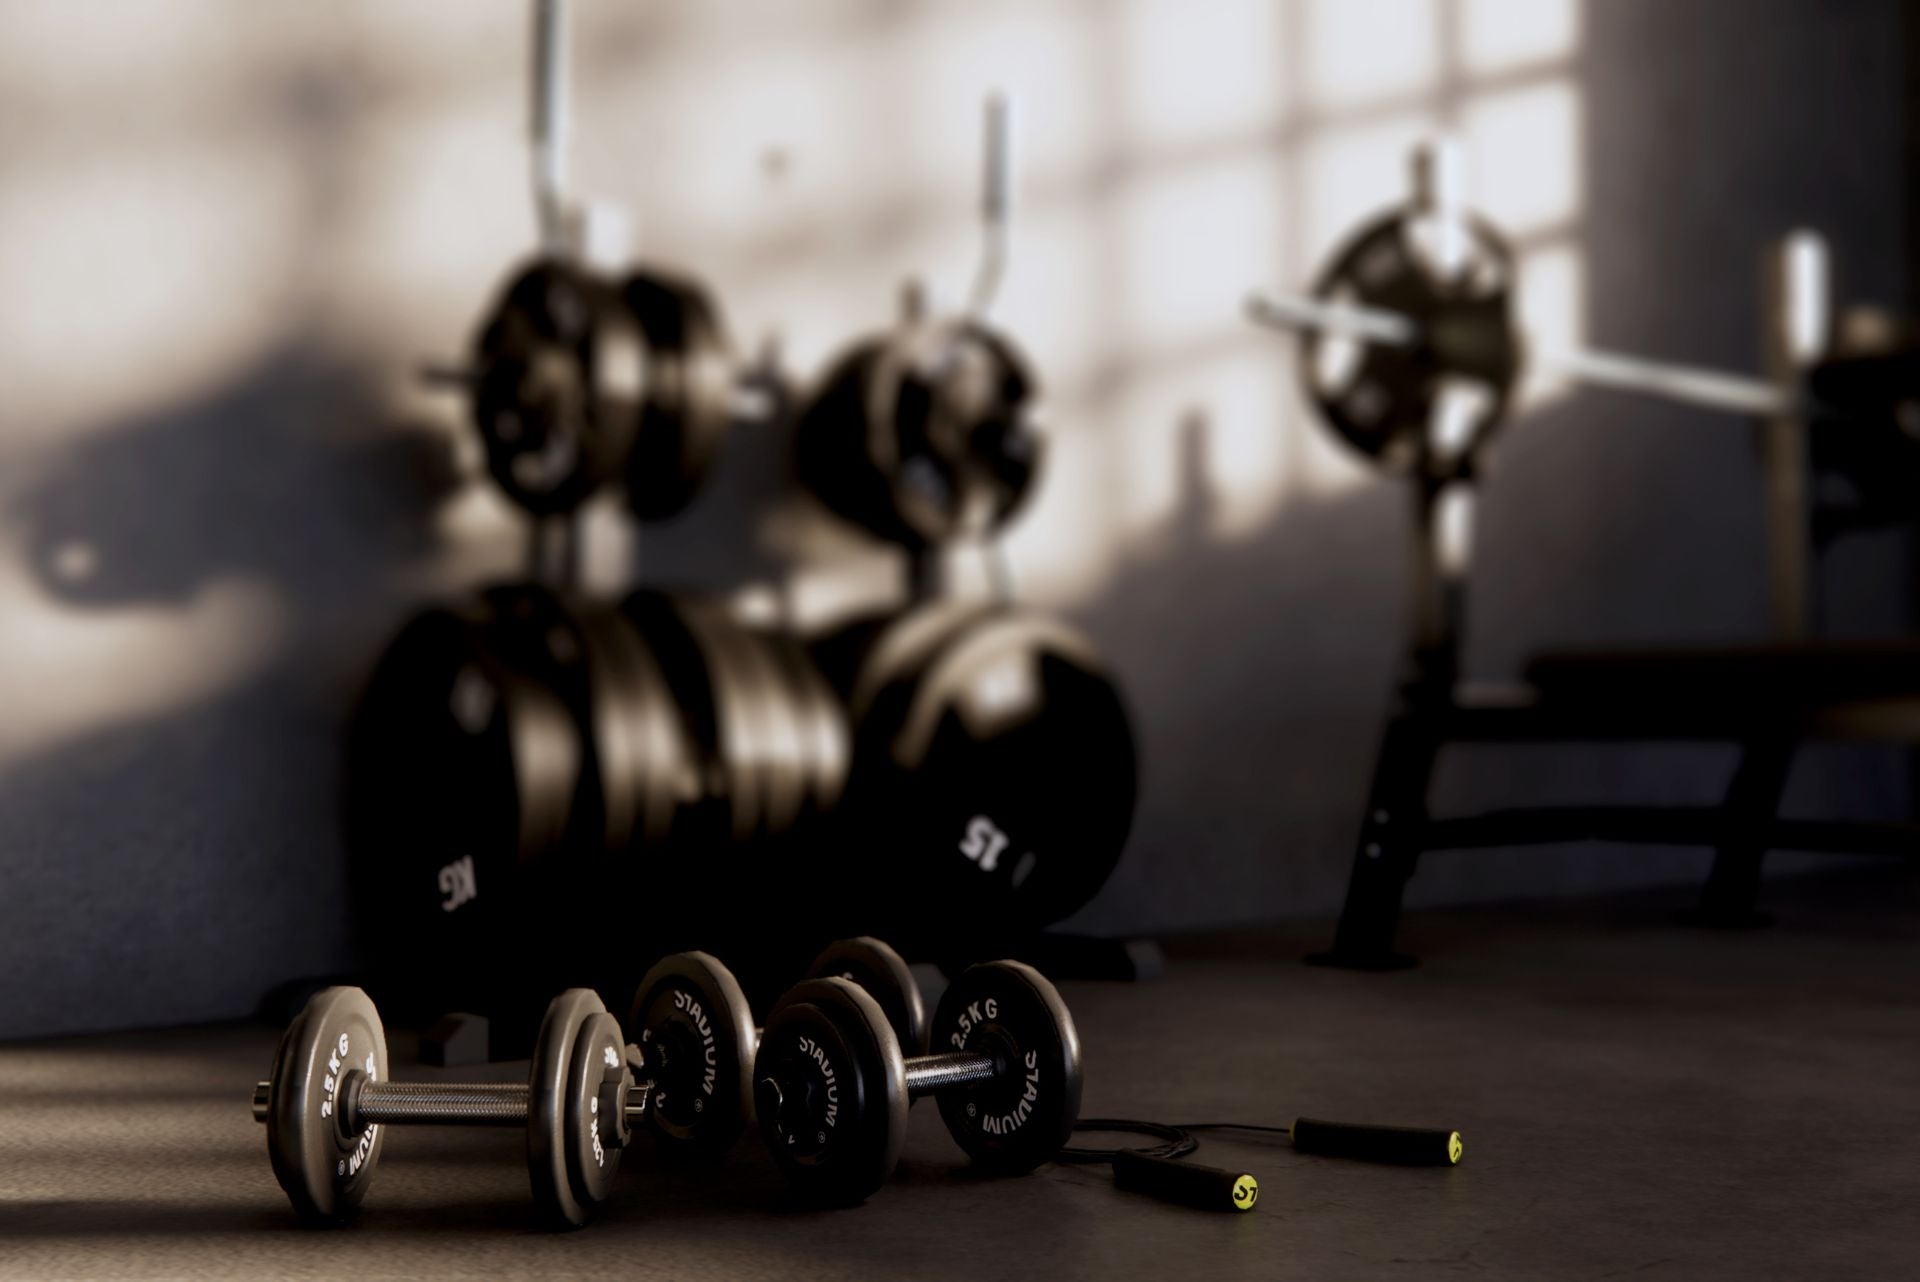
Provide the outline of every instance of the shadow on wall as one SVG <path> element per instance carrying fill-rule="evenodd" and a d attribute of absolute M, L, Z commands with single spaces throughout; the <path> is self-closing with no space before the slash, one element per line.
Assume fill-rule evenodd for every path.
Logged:
<path fill-rule="evenodd" d="M 101 615 L 144 606 L 185 607 L 203 590 L 238 576 L 266 588 L 278 617 L 234 684 L 158 714 L 100 725 L 0 774 L 0 813 L 7 815 L 7 911 L 0 966 L 17 978 L 0 1010 L 0 1036 L 228 1017 L 248 1011 L 276 978 L 341 968 L 347 948 L 344 866 L 335 825 L 340 730 L 355 686 L 402 605 L 393 599 L 398 580 L 439 551 L 434 513 L 458 485 L 447 434 L 416 424 L 385 422 L 362 373 L 291 345 L 210 396 L 88 433 L 8 498 L 6 519 L 20 529 L 36 580 L 58 602 Z M 112 669 L 88 673 L 90 681 L 115 681 Z"/>
<path fill-rule="evenodd" d="M 435 511 L 460 487 L 443 429 L 380 422 L 363 376 L 321 359 L 283 353 L 212 397 L 88 435 L 19 493 L 11 508 L 46 590 L 83 611 L 183 602 L 224 577 L 253 576 L 268 584 L 285 624 L 251 674 L 203 701 L 89 732 L 0 776 L 10 844 L 9 922 L 0 963 L 24 978 L 0 1013 L 0 1036 L 228 1017 L 245 1012 L 275 982 L 348 965 L 347 890 L 336 808 L 340 734 L 357 685 L 425 579 L 443 580 L 454 552 L 435 531 Z M 1334 907 L 1402 639 L 1406 503 L 1397 483 L 1370 483 L 1333 496 L 1300 495 L 1246 535 L 1222 541 L 1206 463 L 1213 433 L 1197 407 L 1175 434 L 1178 504 L 1077 617 L 1116 668 L 1136 715 L 1146 785 L 1130 850 L 1113 882 L 1074 924 L 1093 930 L 1177 929 L 1284 913 Z M 790 490 L 782 435 L 741 438 L 685 519 L 642 537 L 656 576 L 711 585 L 763 581 L 787 568 L 765 514 L 808 504 Z M 1593 757 L 1506 753 L 1441 784 L 1440 805 L 1474 805 L 1536 785 L 1652 789 L 1652 800 L 1705 800 L 1720 786 L 1721 763 L 1634 755 L 1596 773 Z M 1487 499 L 1508 558 L 1579 548 L 1574 564 L 1607 556 L 1574 514 L 1530 524 L 1521 539 L 1498 509 L 1539 504 L 1524 482 L 1580 465 L 1584 450 L 1571 405 L 1548 412 Z M 1520 864 L 1516 854 L 1461 877 L 1436 864 L 1416 882 L 1416 901 L 1481 884 L 1497 866 L 1501 888 L 1570 889 L 1697 873 L 1705 855 L 1599 853 Z M 1525 614 L 1510 600 L 1501 633 L 1566 635 L 1568 620 Z M 1731 514 L 1746 510 L 1749 477 L 1720 468 L 1708 483 Z M 74 546 L 92 548 L 91 573 L 74 575 Z M 1596 592 L 1574 592 L 1595 611 L 1619 608 Z"/>
<path fill-rule="evenodd" d="M 325 617 L 334 605 L 368 596 L 368 585 L 435 553 L 434 513 L 459 487 L 451 438 L 437 426 L 382 422 L 383 412 L 359 374 L 300 344 L 288 344 L 213 396 L 91 433 L 8 501 L 8 521 L 26 530 L 31 568 L 47 592 L 62 601 L 88 609 L 182 603 L 217 579 L 238 574 L 274 585 L 284 611 Z"/>

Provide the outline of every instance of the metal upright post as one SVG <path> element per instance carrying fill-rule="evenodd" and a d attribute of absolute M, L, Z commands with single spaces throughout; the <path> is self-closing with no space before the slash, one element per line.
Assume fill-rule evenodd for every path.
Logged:
<path fill-rule="evenodd" d="M 1771 626 L 1776 640 L 1790 643 L 1805 640 L 1809 629 L 1812 557 L 1810 521 L 1810 452 L 1805 411 L 1797 407 L 1768 417 L 1762 427 Z M 1768 321 L 1765 346 L 1769 375 L 1783 387 L 1798 386 L 1806 369 L 1825 355 L 1829 339 L 1829 256 L 1823 237 L 1800 229 L 1788 235 L 1770 252 L 1767 265 Z"/>

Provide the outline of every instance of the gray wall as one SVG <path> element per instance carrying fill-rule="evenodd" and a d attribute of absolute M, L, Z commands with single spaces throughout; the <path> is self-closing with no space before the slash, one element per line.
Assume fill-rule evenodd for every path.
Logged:
<path fill-rule="evenodd" d="M 349 700 L 384 638 L 419 600 L 514 568 L 520 532 L 479 480 L 454 408 L 412 387 L 410 366 L 457 343 L 527 233 L 518 142 L 523 12 L 473 6 L 20 9 L 0 17 L 0 192 L 0 354 L 13 395 L 0 428 L 0 677 L 11 724 L 0 736 L 0 1036 L 235 1016 L 274 981 L 347 963 L 346 898 L 335 812 L 339 733 Z M 1011 78 L 1033 135 L 1007 324 L 1027 338 L 1054 391 L 1059 443 L 1047 493 L 1009 545 L 1029 595 L 1079 618 L 1115 662 L 1138 714 L 1147 784 L 1123 868 L 1076 924 L 1095 930 L 1181 929 L 1334 909 L 1400 642 L 1405 495 L 1346 460 L 1303 419 L 1285 351 L 1237 321 L 1238 288 L 1268 280 L 1297 285 L 1356 212 L 1393 198 L 1403 135 L 1474 120 L 1475 91 L 1454 65 L 1354 106 L 1310 57 L 1346 5 L 1203 5 L 583 7 L 581 181 L 633 208 L 646 252 L 709 275 L 749 344 L 775 333 L 798 371 L 883 317 L 894 281 L 929 264 L 957 280 L 969 249 L 972 107 L 982 87 Z M 1739 367 L 1756 359 L 1759 255 L 1790 224 L 1819 226 L 1840 246 L 1843 296 L 1899 302 L 1904 260 L 1902 11 L 1895 3 L 1610 0 L 1578 6 L 1572 51 L 1553 55 L 1546 80 L 1574 101 L 1576 209 L 1537 233 L 1583 264 L 1575 320 L 1595 341 Z M 1541 644 L 1760 637 L 1765 623 L 1757 460 L 1747 425 L 1595 394 L 1553 399 L 1510 431 L 1482 509 L 1470 667 L 1497 677 Z M 739 438 L 695 511 L 633 544 L 608 511 L 591 521 L 591 577 L 609 588 L 633 575 L 744 590 L 785 583 L 815 617 L 890 592 L 898 568 L 787 493 L 778 440 Z M 1441 807 L 1520 797 L 1707 799 L 1728 765 L 1711 750 L 1462 752 L 1442 769 Z M 1435 857 L 1413 885 L 1413 903 L 1558 893 L 1695 876 L 1704 854 L 1590 849 Z M 1830 570 L 1829 621 L 1836 629 L 1886 631 L 1905 622 L 1910 566 L 1889 536 L 1843 551 Z M 1838 752 L 1810 759 L 1795 804 L 1900 812 L 1903 763 Z M 1213 22 L 1269 29 L 1240 111 L 1206 49 L 1153 38 Z M 1437 42 L 1455 41 L 1489 5 L 1416 0 L 1372 13 L 1385 33 L 1418 16 Z M 1483 148 L 1474 165 L 1501 192 L 1552 157 Z M 1169 81 L 1153 59 L 1194 62 Z"/>

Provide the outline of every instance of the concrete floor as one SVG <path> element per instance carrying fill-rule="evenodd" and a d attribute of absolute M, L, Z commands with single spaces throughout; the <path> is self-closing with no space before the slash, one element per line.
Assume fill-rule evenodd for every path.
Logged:
<path fill-rule="evenodd" d="M 1293 1155 L 1281 1144 L 1206 1139 L 1198 1159 L 1255 1171 L 1263 1193 L 1253 1214 L 1212 1216 L 1115 1191 L 1103 1169 L 1050 1166 L 1025 1180 L 968 1179 L 931 1106 L 917 1108 L 899 1177 L 864 1207 L 828 1213 L 794 1211 L 752 1139 L 719 1171 L 663 1176 L 636 1151 L 605 1220 L 573 1235 L 531 1231 L 517 1135 L 413 1131 L 392 1136 L 362 1223 L 340 1232 L 299 1229 L 273 1179 L 245 1102 L 276 1040 L 267 1027 L 222 1027 L 0 1047 L 0 1275 L 27 1277 L 356 1277 L 589 1273 L 696 1278 L 999 1277 L 1331 1278 L 1458 1271 L 1517 1278 L 1903 1277 L 1920 1264 L 1920 877 L 1875 872 L 1769 885 L 1779 926 L 1747 934 L 1700 933 L 1669 922 L 1685 895 L 1416 915 L 1404 940 L 1425 962 L 1408 973 L 1367 976 L 1300 966 L 1323 925 L 1180 942 L 1167 978 L 1144 986 L 1066 984 L 1087 1053 L 1086 1114 L 1285 1122 L 1298 1115 L 1460 1128 L 1467 1159 L 1453 1170 L 1383 1168 Z"/>

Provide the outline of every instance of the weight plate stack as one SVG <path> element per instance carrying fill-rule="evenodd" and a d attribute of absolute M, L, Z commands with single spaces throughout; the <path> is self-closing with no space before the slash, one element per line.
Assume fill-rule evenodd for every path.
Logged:
<path fill-rule="evenodd" d="M 658 948 L 737 945 L 742 953 L 763 949 L 765 931 L 785 936 L 800 928 L 789 909 L 787 855 L 837 804 L 851 757 L 845 714 L 797 642 L 742 627 L 714 603 L 646 590 L 629 597 L 622 610 L 644 646 L 658 658 L 673 704 L 683 714 L 702 789 L 697 840 L 676 840 L 671 857 L 631 864 L 630 877 L 644 879 L 621 898 L 641 910 L 640 936 Z"/>
<path fill-rule="evenodd" d="M 1011 520 L 1033 487 L 1045 450 L 1032 421 L 1038 387 L 1023 357 L 1000 335 L 971 321 L 916 327 L 854 347 L 833 365 L 795 424 L 795 463 L 800 479 L 831 512 L 881 538 L 914 550 L 992 532 Z"/>
<path fill-rule="evenodd" d="M 734 360 L 718 312 L 710 296 L 693 282 L 652 272 L 631 275 L 623 290 L 625 304 L 644 336 L 648 352 L 648 374 L 637 428 L 627 460 L 627 491 L 630 508 L 642 519 L 661 519 L 681 511 L 697 492 L 732 422 Z"/>
<path fill-rule="evenodd" d="M 698 839 L 699 763 L 659 665 L 615 608 L 573 601 L 542 587 L 515 585 L 490 589 L 471 602 L 426 612 L 405 627 L 377 667 L 354 722 L 348 767 L 349 827 L 365 953 L 389 979 L 387 996 L 414 1014 L 466 1009 L 491 1016 L 496 1047 L 524 1048 L 547 992 L 597 980 L 620 959 L 607 931 L 582 928 L 583 911 L 606 913 L 609 870 Z"/>
<path fill-rule="evenodd" d="M 529 512 L 542 516 L 571 512 L 619 469 L 632 444 L 643 393 L 651 378 L 647 340 L 617 287 L 586 271 L 555 261 L 541 259 L 524 268 L 510 282 L 475 340 L 473 416 L 486 449 L 489 472 L 505 493 Z"/>
<path fill-rule="evenodd" d="M 820 645 L 822 669 L 837 674 L 853 720 L 855 751 L 843 813 L 842 842 L 855 864 L 851 870 L 822 861 L 815 874 L 821 885 L 861 888 L 853 924 L 885 937 L 933 947 L 1021 935 L 1062 919 L 1089 901 L 1113 871 L 1131 826 L 1138 781 L 1130 722 L 1118 690 L 1089 643 L 1067 624 L 1018 609 L 946 604 L 912 610 L 882 625 L 860 622 Z M 846 651 L 854 646 L 863 656 L 850 664 Z"/>
<path fill-rule="evenodd" d="M 350 740 L 348 822 L 364 951 L 388 980 L 382 1001 L 429 1015 L 410 998 L 442 1003 L 442 1009 L 514 1012 L 528 1038 L 545 988 L 524 959 L 542 956 L 536 927 L 550 892 L 544 861 L 567 840 L 584 753 L 563 696 L 520 663 L 489 601 L 483 599 L 424 613 L 406 626 L 381 660 L 358 709 Z"/>

